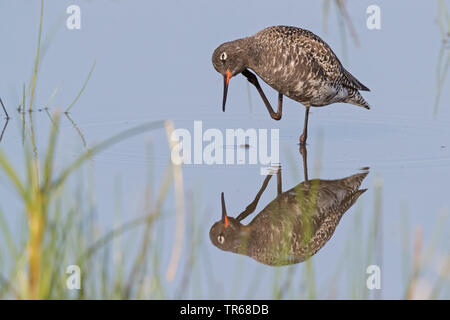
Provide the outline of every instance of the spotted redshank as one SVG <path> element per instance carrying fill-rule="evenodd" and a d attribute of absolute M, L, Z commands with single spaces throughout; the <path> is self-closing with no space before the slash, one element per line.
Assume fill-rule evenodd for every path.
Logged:
<path fill-rule="evenodd" d="M 223 112 L 225 107 L 229 82 L 231 77 L 240 74 L 244 75 L 256 88 L 273 119 L 280 120 L 282 116 L 282 109 L 283 95 L 301 103 L 306 107 L 303 132 L 300 138 L 300 144 L 305 145 L 307 138 L 308 119 L 310 107 L 318 107 L 340 102 L 347 103 L 370 109 L 368 104 L 361 95 L 359 91 L 371 91 L 346 70 L 330 47 L 319 37 L 310 31 L 296 27 L 284 26 L 274 26 L 266 28 L 252 36 L 224 43 L 215 50 L 212 56 L 212 62 L 215 68 L 224 77 Z M 276 113 L 273 109 L 260 86 L 256 76 L 252 71 L 278 92 L 278 109 Z"/>

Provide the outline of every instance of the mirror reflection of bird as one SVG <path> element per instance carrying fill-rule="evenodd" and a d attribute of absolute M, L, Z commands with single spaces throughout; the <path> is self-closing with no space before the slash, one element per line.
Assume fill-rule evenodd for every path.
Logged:
<path fill-rule="evenodd" d="M 302 262 L 312 256 L 330 240 L 342 216 L 357 200 L 367 189 L 359 189 L 362 182 L 367 175 L 368 171 L 352 175 L 346 178 L 335 180 L 326 180 L 320 179 L 308 180 L 306 162 L 304 157 L 305 181 L 282 193 L 281 178 L 281 169 L 277 173 L 278 196 L 272 201 L 246 225 L 242 224 L 242 220 L 255 211 L 258 201 L 266 188 L 272 176 L 268 175 L 265 179 L 253 202 L 249 204 L 245 210 L 235 218 L 228 216 L 225 204 L 224 194 L 221 195 L 222 211 L 222 218 L 212 226 L 209 233 L 211 242 L 220 249 L 248 256 L 264 264 L 275 266 L 288 265 Z M 306 150 L 303 154 L 306 158 Z"/>
<path fill-rule="evenodd" d="M 286 96 L 306 106 L 303 132 L 300 138 L 300 144 L 306 144 L 309 112 L 310 107 L 318 107 L 340 102 L 347 103 L 369 109 L 369 105 L 361 95 L 359 91 L 371 91 L 346 70 L 328 44 L 312 32 L 301 28 L 286 26 L 272 26 L 264 29 L 252 36 L 224 43 L 214 50 L 212 57 L 212 62 L 215 69 L 223 75 L 224 83 L 223 100 L 222 107 L 224 112 L 226 102 L 229 82 L 232 77 L 239 74 L 244 75 L 250 83 L 255 86 L 272 118 L 279 121 L 282 116 L 282 108 L 283 96 Z M 278 111 L 274 111 L 259 84 L 257 76 L 249 70 L 254 71 L 260 78 L 278 92 Z"/>

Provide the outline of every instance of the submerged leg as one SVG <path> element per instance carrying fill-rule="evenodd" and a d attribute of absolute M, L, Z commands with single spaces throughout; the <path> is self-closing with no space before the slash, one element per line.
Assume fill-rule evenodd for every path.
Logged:
<path fill-rule="evenodd" d="M 238 217 L 236 218 L 239 222 L 240 221 L 244 219 L 249 215 L 254 212 L 258 203 L 270 180 L 272 176 L 273 175 L 268 175 L 265 179 L 261 188 L 257 194 L 254 200 L 248 205 L 244 211 L 240 213 Z"/>
<path fill-rule="evenodd" d="M 280 120 L 282 116 L 282 109 L 283 95 L 279 92 L 278 99 L 278 108 L 277 112 L 275 112 L 270 104 L 263 91 L 261 87 L 255 74 L 251 72 L 247 69 L 245 69 L 242 73 L 247 79 L 249 82 L 255 86 L 261 97 L 271 117 L 276 120 Z"/>
<path fill-rule="evenodd" d="M 306 144 L 307 136 L 308 123 L 309 113 L 309 106 L 305 106 L 305 112 L 304 127 L 302 135 L 300 137 L 300 145 L 304 145 Z"/>
<path fill-rule="evenodd" d="M 308 174 L 307 157 L 307 150 L 306 145 L 300 145 L 300 147 L 299 151 L 302 156 L 303 163 L 304 175 L 305 183 L 309 183 Z"/>
<path fill-rule="evenodd" d="M 282 192 L 282 183 L 281 168 L 279 168 L 277 172 L 277 195 L 280 196 Z"/>

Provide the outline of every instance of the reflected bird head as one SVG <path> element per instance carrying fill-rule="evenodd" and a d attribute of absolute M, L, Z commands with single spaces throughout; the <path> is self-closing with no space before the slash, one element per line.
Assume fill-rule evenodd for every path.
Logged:
<path fill-rule="evenodd" d="M 224 195 L 222 192 L 221 196 L 222 212 L 222 216 L 221 220 L 217 221 L 211 228 L 209 234 L 211 242 L 217 247 L 223 250 L 230 251 L 235 251 L 239 245 L 239 240 L 240 230 L 242 225 L 239 221 L 234 218 L 227 215 Z"/>

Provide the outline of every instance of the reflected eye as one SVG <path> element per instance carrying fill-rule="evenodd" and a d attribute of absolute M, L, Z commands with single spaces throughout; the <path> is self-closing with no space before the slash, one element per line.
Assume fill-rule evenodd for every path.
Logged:
<path fill-rule="evenodd" d="M 219 244 L 223 244 L 225 240 L 224 236 L 223 235 L 219 235 L 217 239 L 219 243 Z"/>
<path fill-rule="evenodd" d="M 227 56 L 226 52 L 223 52 L 220 56 L 220 60 L 224 62 L 227 58 Z"/>

